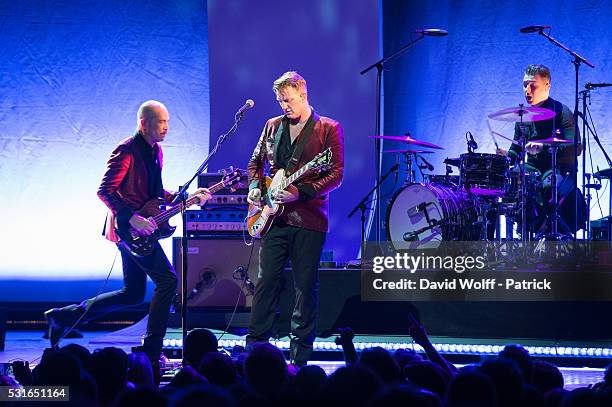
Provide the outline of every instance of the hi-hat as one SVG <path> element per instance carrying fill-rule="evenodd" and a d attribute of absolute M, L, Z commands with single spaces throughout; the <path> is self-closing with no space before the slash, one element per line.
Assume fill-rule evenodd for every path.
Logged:
<path fill-rule="evenodd" d="M 573 143 L 573 141 L 571 140 L 562 139 L 555 137 L 550 137 L 550 138 L 535 140 L 529 140 L 529 142 L 536 143 L 538 143 L 550 145 L 559 145 Z"/>
<path fill-rule="evenodd" d="M 415 139 L 408 135 L 404 136 L 387 136 L 384 135 L 380 136 L 369 136 L 369 138 L 378 138 L 386 140 L 397 141 L 405 142 L 405 143 L 418 146 L 431 148 L 438 149 L 444 149 L 444 148 L 435 144 Z"/>
<path fill-rule="evenodd" d="M 401 149 L 399 150 L 386 150 L 382 152 L 385 153 L 402 153 L 409 154 L 413 153 L 418 154 L 429 154 L 434 152 L 429 150 L 408 149 Z"/>
<path fill-rule="evenodd" d="M 536 106 L 521 106 L 517 107 L 512 107 L 503 109 L 488 115 L 488 118 L 500 121 L 513 122 L 532 122 L 548 120 L 555 116 L 555 112 L 549 109 L 543 108 Z"/>

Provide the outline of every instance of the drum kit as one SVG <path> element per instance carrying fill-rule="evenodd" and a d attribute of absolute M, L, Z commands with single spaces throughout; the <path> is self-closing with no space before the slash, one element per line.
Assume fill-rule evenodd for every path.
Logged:
<path fill-rule="evenodd" d="M 425 175 L 421 170 L 434 168 L 421 156 L 433 152 L 422 148 L 442 150 L 442 146 L 416 139 L 409 135 L 401 136 L 372 136 L 372 138 L 405 142 L 407 149 L 385 151 L 389 153 L 403 154 L 406 160 L 407 172 L 406 182 L 394 195 L 387 210 L 386 227 L 389 240 L 396 250 L 409 249 L 436 248 L 444 241 L 474 241 L 501 240 L 501 214 L 506 218 L 506 240 L 515 240 L 512 231 L 517 223 L 519 239 L 524 242 L 533 238 L 560 241 L 572 237 L 559 233 L 558 198 L 556 172 L 552 171 L 551 180 L 552 198 L 539 235 L 535 235 L 535 230 L 528 230 L 527 224 L 534 221 L 528 215 L 528 208 L 533 208 L 544 187 L 540 173 L 526 170 L 525 161 L 527 140 L 523 137 L 510 141 L 521 146 L 523 152 L 512 169 L 510 159 L 504 155 L 473 152 L 478 147 L 469 131 L 466 135 L 468 152 L 457 158 L 446 158 L 446 175 Z M 492 113 L 488 117 L 494 120 L 522 123 L 548 120 L 555 116 L 554 111 L 545 108 L 519 105 Z M 573 141 L 553 137 L 529 141 L 550 146 L 551 168 L 556 168 L 556 154 L 559 147 Z M 425 182 L 415 182 L 413 166 L 416 162 Z M 451 175 L 453 166 L 459 169 L 459 175 Z M 417 163 L 419 157 L 423 164 Z"/>

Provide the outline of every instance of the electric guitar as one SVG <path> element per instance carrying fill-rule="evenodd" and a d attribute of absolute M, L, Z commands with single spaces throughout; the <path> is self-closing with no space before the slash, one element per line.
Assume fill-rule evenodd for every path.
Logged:
<path fill-rule="evenodd" d="M 266 193 L 262 200 L 261 205 L 249 204 L 249 208 L 247 218 L 247 230 L 252 237 L 261 238 L 270 228 L 274 219 L 282 213 L 283 209 L 283 204 L 278 203 L 272 198 L 277 191 L 283 190 L 302 177 L 309 171 L 314 170 L 323 171 L 328 169 L 331 163 L 332 153 L 330 147 L 320 153 L 309 162 L 288 177 L 285 177 L 285 173 L 284 169 L 279 169 L 272 180 L 270 177 L 265 177 Z"/>
<path fill-rule="evenodd" d="M 115 225 L 115 230 L 116 234 L 119 238 L 118 244 L 135 256 L 139 257 L 143 257 L 152 253 L 157 240 L 169 237 L 175 232 L 177 226 L 171 226 L 168 220 L 183 210 L 183 201 L 165 210 L 161 209 L 167 202 L 161 198 L 155 198 L 146 202 L 136 213 L 146 218 L 153 220 L 157 226 L 156 230 L 152 234 L 145 236 L 139 235 L 137 231 L 129 225 L 119 226 L 114 218 L 110 221 Z M 211 194 L 212 194 L 239 181 L 242 176 L 242 170 L 230 168 L 225 173 L 221 181 L 208 188 Z M 190 198 L 185 202 L 187 208 L 199 201 L 199 197 L 197 195 Z"/>

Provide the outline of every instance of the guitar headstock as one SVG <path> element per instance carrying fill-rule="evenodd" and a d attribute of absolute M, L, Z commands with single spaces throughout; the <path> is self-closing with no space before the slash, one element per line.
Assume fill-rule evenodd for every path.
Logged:
<path fill-rule="evenodd" d="M 315 156 L 311 162 L 312 164 L 312 168 L 321 171 L 327 171 L 331 167 L 331 163 L 332 155 L 331 148 L 328 147 L 327 149 L 320 153 Z"/>
<path fill-rule="evenodd" d="M 223 177 L 221 181 L 224 187 L 228 187 L 240 181 L 243 176 L 244 170 L 230 166 L 226 169 L 221 170 L 220 172 Z"/>

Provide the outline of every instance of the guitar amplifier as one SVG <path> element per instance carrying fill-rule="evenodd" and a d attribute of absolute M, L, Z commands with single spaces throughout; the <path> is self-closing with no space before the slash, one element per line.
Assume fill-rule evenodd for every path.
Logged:
<path fill-rule="evenodd" d="M 233 308 L 236 304 L 239 308 L 250 307 L 258 273 L 260 241 L 255 240 L 251 246 L 247 246 L 242 240 L 224 237 L 208 235 L 189 240 L 187 254 L 188 267 L 187 290 L 188 307 L 210 307 Z M 178 281 L 177 289 L 180 297 L 181 287 L 182 242 L 181 238 L 173 238 L 173 264 L 176 270 Z"/>
<path fill-rule="evenodd" d="M 247 195 L 249 192 L 249 180 L 246 174 L 246 171 L 242 170 L 242 176 L 239 181 L 235 182 L 231 187 L 223 188 L 216 193 L 219 195 Z M 223 173 L 208 172 L 198 175 L 198 187 L 203 188 L 207 188 L 215 184 L 220 181 L 223 176 Z"/>
<path fill-rule="evenodd" d="M 186 224 L 187 230 L 191 235 L 218 233 L 233 233 L 242 234 L 246 229 L 246 224 L 245 219 L 247 215 L 247 208 L 241 209 L 215 208 L 200 210 L 187 210 L 187 219 Z"/>

